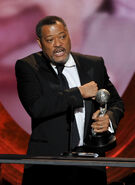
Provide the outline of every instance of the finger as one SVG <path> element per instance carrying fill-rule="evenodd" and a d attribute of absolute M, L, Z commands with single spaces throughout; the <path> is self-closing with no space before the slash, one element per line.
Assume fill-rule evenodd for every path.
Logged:
<path fill-rule="evenodd" d="M 97 122 L 93 122 L 91 126 L 92 128 L 98 130 L 107 131 L 109 126 L 108 120 L 107 122 L 103 121 L 95 121 Z"/>
<path fill-rule="evenodd" d="M 99 133 L 100 133 L 104 132 L 108 130 L 108 127 L 102 125 L 98 125 L 94 126 L 92 124 L 92 127 L 94 131 L 94 132 Z"/>
<path fill-rule="evenodd" d="M 92 119 L 94 119 L 98 118 L 100 111 L 101 110 L 97 110 L 94 114 L 93 112 Z"/>
<path fill-rule="evenodd" d="M 98 127 L 102 126 L 108 128 L 110 123 L 107 119 L 107 121 L 98 120 L 94 122 L 93 121 L 92 126 L 97 127 Z"/>
<path fill-rule="evenodd" d="M 104 116 L 99 116 L 98 119 L 100 121 L 109 122 L 109 117 L 106 113 Z"/>
<path fill-rule="evenodd" d="M 92 127 L 95 133 L 96 132 L 97 133 L 105 131 L 104 130 L 104 129 L 102 125 L 97 125 L 99 126 L 92 126 Z"/>
<path fill-rule="evenodd" d="M 94 129 L 94 132 L 98 133 L 102 133 L 106 131 L 106 129 Z"/>

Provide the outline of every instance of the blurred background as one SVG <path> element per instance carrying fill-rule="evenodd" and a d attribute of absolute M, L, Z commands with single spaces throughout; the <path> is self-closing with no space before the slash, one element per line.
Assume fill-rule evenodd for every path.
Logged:
<path fill-rule="evenodd" d="M 23 57 L 40 50 L 36 41 L 35 28 L 36 25 L 39 20 L 47 15 L 56 15 L 62 17 L 67 24 L 70 33 L 72 44 L 72 51 L 80 52 L 86 54 L 101 56 L 103 57 L 111 80 L 117 89 L 124 101 L 126 110 L 125 115 L 119 125 L 117 133 L 117 147 L 107 153 L 107 156 L 116 157 L 135 157 L 134 145 L 135 143 L 135 110 L 135 30 L 135 0 L 52 0 L 0 0 L 0 81 L 0 153 L 6 153 L 25 154 L 27 149 L 27 145 L 31 131 L 31 123 L 30 118 L 23 108 L 20 102 L 17 94 L 15 74 L 14 68 L 16 60 Z M 9 165 L 3 164 L 1 167 L 1 178 L 4 183 L 16 184 L 20 185 L 23 171 L 23 165 Z M 125 178 L 130 177 L 134 175 L 134 169 L 124 168 L 107 168 L 108 180 L 108 184 L 109 184 L 115 181 L 121 181 Z"/>

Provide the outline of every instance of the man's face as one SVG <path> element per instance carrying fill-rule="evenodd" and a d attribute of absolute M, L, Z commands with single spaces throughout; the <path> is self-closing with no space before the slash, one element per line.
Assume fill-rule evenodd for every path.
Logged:
<path fill-rule="evenodd" d="M 70 39 L 67 28 L 60 22 L 57 21 L 56 24 L 50 25 L 46 25 L 42 27 L 41 34 L 42 35 L 40 41 L 39 39 L 37 40 L 45 55 L 47 55 L 52 62 L 60 63 L 64 63 L 68 60 L 70 51 L 71 49 L 71 44 Z"/>

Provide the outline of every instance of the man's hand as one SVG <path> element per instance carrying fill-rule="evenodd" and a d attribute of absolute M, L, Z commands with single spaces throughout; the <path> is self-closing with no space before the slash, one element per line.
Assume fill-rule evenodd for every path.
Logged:
<path fill-rule="evenodd" d="M 90 82 L 85 84 L 79 87 L 80 92 L 83 98 L 94 98 L 96 96 L 98 89 L 98 88 L 97 84 L 93 81 Z"/>
<path fill-rule="evenodd" d="M 96 111 L 93 115 L 92 118 L 95 122 L 92 123 L 91 127 L 93 128 L 94 132 L 99 133 L 100 133 L 104 132 L 108 130 L 110 124 L 109 117 L 106 113 L 103 117 L 101 117 L 99 116 L 100 110 Z"/>

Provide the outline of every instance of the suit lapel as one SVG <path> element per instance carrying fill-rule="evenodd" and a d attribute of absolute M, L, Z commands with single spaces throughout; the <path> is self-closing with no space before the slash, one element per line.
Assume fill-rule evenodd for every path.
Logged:
<path fill-rule="evenodd" d="M 38 62 L 40 67 L 49 72 L 54 74 L 56 77 L 57 75 L 54 70 L 50 64 L 49 59 L 48 59 L 44 56 L 43 52 L 40 52 L 34 57 L 38 59 L 36 59 Z"/>

